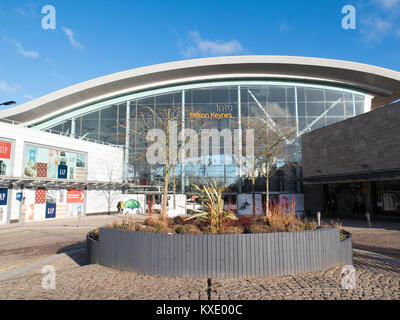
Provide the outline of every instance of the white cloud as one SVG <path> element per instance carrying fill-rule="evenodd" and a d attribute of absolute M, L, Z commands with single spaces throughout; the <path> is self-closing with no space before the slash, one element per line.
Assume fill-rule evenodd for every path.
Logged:
<path fill-rule="evenodd" d="M 373 0 L 374 3 L 380 6 L 385 9 L 391 9 L 398 6 L 400 4 L 400 0 Z"/>
<path fill-rule="evenodd" d="M 37 58 L 39 57 L 39 53 L 36 51 L 29 51 L 25 50 L 21 44 L 19 42 L 15 40 L 11 40 L 11 41 L 15 46 L 17 50 L 17 52 L 25 57 L 30 58 Z"/>
<path fill-rule="evenodd" d="M 373 17 L 373 18 L 362 20 L 363 25 L 363 29 L 361 31 L 364 41 L 365 41 L 372 45 L 378 43 L 392 31 L 393 27 L 392 23 L 379 17 Z"/>
<path fill-rule="evenodd" d="M 242 46 L 237 40 L 233 39 L 229 41 L 225 41 L 219 40 L 211 41 L 207 39 L 203 39 L 198 31 L 194 30 L 195 31 L 189 31 L 188 36 L 189 40 L 191 44 L 186 48 L 182 48 L 182 54 L 186 57 L 192 57 L 200 55 L 204 56 L 209 55 L 213 56 L 224 55 L 229 55 L 240 52 L 244 49 Z"/>
<path fill-rule="evenodd" d="M 0 91 L 6 92 L 9 93 L 14 93 L 21 89 L 22 87 L 19 85 L 18 84 L 14 85 L 10 85 L 4 81 L 0 81 Z"/>
<path fill-rule="evenodd" d="M 398 22 L 400 11 L 400 0 L 370 0 L 367 4 L 359 7 L 359 11 L 357 13 L 357 19 L 359 16 L 360 26 L 359 31 L 363 41 L 367 43 L 371 48 L 381 42 L 386 38 L 390 37 L 398 39 L 400 30 Z"/>
<path fill-rule="evenodd" d="M 73 47 L 79 50 L 85 49 L 84 48 L 84 46 L 76 40 L 74 36 L 74 32 L 70 29 L 65 27 L 62 27 L 62 29 L 65 33 L 69 39 L 69 40 Z"/>
<path fill-rule="evenodd" d="M 30 2 L 25 5 L 26 6 L 20 7 L 15 8 L 15 11 L 20 14 L 26 16 L 38 16 L 37 9 L 36 5 L 32 2 Z"/>
<path fill-rule="evenodd" d="M 24 98 L 27 100 L 34 100 L 35 99 L 32 95 L 26 94 L 28 95 L 24 95 Z"/>
<path fill-rule="evenodd" d="M 22 8 L 18 8 L 14 9 L 17 10 L 15 11 L 22 15 L 26 15 L 25 16 L 27 15 L 26 11 Z"/>

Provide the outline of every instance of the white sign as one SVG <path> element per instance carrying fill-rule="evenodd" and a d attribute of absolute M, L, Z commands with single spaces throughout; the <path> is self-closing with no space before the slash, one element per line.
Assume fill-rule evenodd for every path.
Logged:
<path fill-rule="evenodd" d="M 174 205 L 174 196 L 172 195 L 168 195 L 168 216 L 170 217 L 174 217 L 180 215 L 185 215 L 186 213 L 186 194 L 176 194 L 175 197 L 175 208 Z"/>
<path fill-rule="evenodd" d="M 252 195 L 250 194 L 238 194 L 238 203 L 237 214 L 240 215 L 252 215 L 252 205 L 253 207 Z"/>
<path fill-rule="evenodd" d="M 280 194 L 279 199 L 281 204 L 286 204 L 284 205 L 288 207 L 288 211 L 292 209 L 292 205 L 295 205 L 295 213 L 298 214 L 304 214 L 304 194 Z"/>

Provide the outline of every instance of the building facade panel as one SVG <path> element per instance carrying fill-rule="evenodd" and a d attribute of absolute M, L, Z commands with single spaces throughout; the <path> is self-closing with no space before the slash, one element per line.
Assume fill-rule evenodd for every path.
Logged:
<path fill-rule="evenodd" d="M 123 174 L 123 161 L 124 153 L 122 148 L 103 145 L 61 135 L 52 134 L 32 129 L 8 124 L 0 122 L 0 142 L 4 143 L 3 147 L 4 154 L 0 157 L 10 158 L 0 177 L 0 189 L 7 190 L 8 206 L 3 208 L 2 222 L 4 223 L 21 219 L 21 212 L 25 212 L 27 221 L 54 217 L 46 213 L 52 204 L 57 204 L 56 217 L 64 217 L 77 212 L 67 212 L 68 203 L 73 203 L 68 200 L 68 190 L 60 187 L 54 188 L 49 184 L 46 188 L 28 187 L 22 189 L 18 187 L 10 188 L 8 182 L 11 178 L 16 179 L 49 179 L 61 181 L 80 181 L 121 182 Z M 81 200 L 74 205 L 75 209 L 80 208 L 82 215 L 107 211 L 110 199 L 105 192 L 85 191 Z M 51 155 L 58 152 L 58 167 L 53 168 L 54 174 L 49 174 Z M 112 191 L 113 195 L 110 206 L 113 210 L 116 206 L 118 195 L 122 195 L 122 190 Z M 66 176 L 59 176 L 58 171 L 59 164 L 63 167 L 67 167 Z M 17 198 L 17 193 L 24 192 L 25 202 L 23 206 Z M 10 143 L 12 147 L 11 152 L 4 150 Z M 79 169 L 83 169 L 82 175 L 78 175 Z M 32 171 L 27 175 L 27 168 Z M 76 155 L 81 155 L 80 160 Z"/>

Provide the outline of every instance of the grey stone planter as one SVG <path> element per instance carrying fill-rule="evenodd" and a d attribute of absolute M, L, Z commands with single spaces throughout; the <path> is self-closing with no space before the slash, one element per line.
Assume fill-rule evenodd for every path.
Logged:
<path fill-rule="evenodd" d="M 339 265 L 352 264 L 352 249 L 351 236 L 340 242 L 339 235 L 339 230 L 335 228 L 310 231 L 256 234 L 212 235 L 172 235 L 147 232 L 135 232 L 124 230 L 108 228 L 100 228 L 99 241 L 88 237 L 88 263 L 97 263 L 108 267 L 147 274 L 170 276 L 208 278 L 243 277 L 253 277 L 279 275 L 286 275 L 317 271 L 329 267 Z"/>
<path fill-rule="evenodd" d="M 94 239 L 88 234 L 86 237 L 86 243 L 87 243 L 86 247 L 86 251 L 87 263 L 90 264 L 94 264 L 99 263 L 99 241 L 98 241 Z"/>

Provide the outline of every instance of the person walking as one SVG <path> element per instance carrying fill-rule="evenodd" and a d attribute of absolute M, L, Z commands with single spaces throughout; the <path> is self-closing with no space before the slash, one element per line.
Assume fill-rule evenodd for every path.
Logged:
<path fill-rule="evenodd" d="M 117 214 L 120 214 L 121 212 L 121 202 L 120 200 L 117 204 Z"/>
<path fill-rule="evenodd" d="M 124 214 L 124 202 L 123 201 L 119 202 L 121 203 L 120 206 L 121 214 Z"/>

